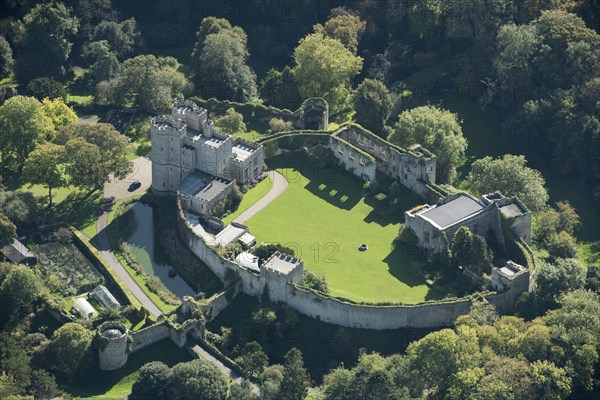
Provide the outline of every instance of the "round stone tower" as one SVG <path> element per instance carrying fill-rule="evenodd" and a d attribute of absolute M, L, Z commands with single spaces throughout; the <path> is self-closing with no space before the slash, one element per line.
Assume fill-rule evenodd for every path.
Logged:
<path fill-rule="evenodd" d="M 129 332 L 125 325 L 117 322 L 108 322 L 103 324 L 102 324 L 99 330 L 100 339 L 99 358 L 99 368 L 102 370 L 115 370 L 121 368 L 127 363 L 128 357 L 128 338 Z"/>

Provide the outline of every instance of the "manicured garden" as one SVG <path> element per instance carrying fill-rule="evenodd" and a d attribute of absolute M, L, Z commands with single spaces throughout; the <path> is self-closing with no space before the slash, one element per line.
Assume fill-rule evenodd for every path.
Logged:
<path fill-rule="evenodd" d="M 123 368 L 113 371 L 105 371 L 95 370 L 85 377 L 70 384 L 64 390 L 75 398 L 105 400 L 126 398 L 129 394 L 141 367 L 147 363 L 153 361 L 160 361 L 171 367 L 178 363 L 191 360 L 193 358 L 183 349 L 179 348 L 168 339 L 154 344 L 146 348 L 142 351 L 137 352 L 130 355 L 127 363 Z"/>
<path fill-rule="evenodd" d="M 361 182 L 336 168 L 319 168 L 300 154 L 286 155 L 270 159 L 269 164 L 288 179 L 289 186 L 286 192 L 246 223 L 260 242 L 280 243 L 294 248 L 297 256 L 303 259 L 307 270 L 326 275 L 333 296 L 364 302 L 416 303 L 441 297 L 439 293 L 433 291 L 414 272 L 425 262 L 414 248 L 394 244 L 403 216 L 402 210 L 409 209 L 421 202 L 409 192 L 403 189 L 400 202 L 393 211 L 382 212 L 383 202 L 375 199 L 375 193 L 365 191 Z M 362 242 L 368 244 L 369 250 L 361 253 L 358 248 Z"/>

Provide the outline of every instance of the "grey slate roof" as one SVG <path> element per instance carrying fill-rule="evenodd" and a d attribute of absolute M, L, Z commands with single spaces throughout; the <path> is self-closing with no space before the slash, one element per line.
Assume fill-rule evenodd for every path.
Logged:
<path fill-rule="evenodd" d="M 479 201 L 465 194 L 462 194 L 457 197 L 447 202 L 420 213 L 421 216 L 426 218 L 433 222 L 443 229 L 450 226 L 466 217 L 481 211 L 484 207 Z"/>

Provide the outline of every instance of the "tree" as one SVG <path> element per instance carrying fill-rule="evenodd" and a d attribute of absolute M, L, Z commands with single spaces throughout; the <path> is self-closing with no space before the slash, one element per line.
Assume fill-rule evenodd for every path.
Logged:
<path fill-rule="evenodd" d="M 261 374 L 268 365 L 268 356 L 264 352 L 261 345 L 254 341 L 245 344 L 240 354 L 240 356 L 236 358 L 236 362 L 249 376 L 257 376 Z"/>
<path fill-rule="evenodd" d="M 437 180 L 443 182 L 451 182 L 455 174 L 455 168 L 467 149 L 467 141 L 463 136 L 461 125 L 457 115 L 434 106 L 423 106 L 404 111 L 399 115 L 399 119 L 388 139 L 392 143 L 403 146 L 407 146 L 417 143 L 432 151 L 437 157 Z"/>
<path fill-rule="evenodd" d="M 366 29 L 366 23 L 360 19 L 360 17 L 351 12 L 346 9 L 340 7 L 333 10 L 328 21 L 326 22 L 324 26 L 320 24 L 315 25 L 314 29 L 315 33 L 319 33 L 330 38 L 338 40 L 340 42 L 355 55 L 357 53 L 359 41 Z"/>
<path fill-rule="evenodd" d="M 13 57 L 13 53 L 10 45 L 3 36 L 0 36 L 0 76 L 5 76 L 9 75 L 12 71 L 14 62 Z"/>
<path fill-rule="evenodd" d="M 327 100 L 333 112 L 344 107 L 347 100 L 345 95 L 340 97 L 340 93 L 349 92 L 352 78 L 359 74 L 362 68 L 363 58 L 355 55 L 337 40 L 326 37 L 316 32 L 301 39 L 294 52 L 294 57 L 296 64 L 293 71 L 302 98 L 322 97 Z"/>
<path fill-rule="evenodd" d="M 73 184 L 81 188 L 96 189 L 101 187 L 111 174 L 118 179 L 123 179 L 132 172 L 132 163 L 127 159 L 131 147 L 129 138 L 122 135 L 110 124 L 98 124 L 94 125 L 80 124 L 65 127 L 59 134 L 55 140 L 56 144 L 63 145 L 67 148 L 66 163 L 66 169 L 70 176 Z"/>
<path fill-rule="evenodd" d="M 385 134 L 383 130 L 385 122 L 389 116 L 393 106 L 390 93 L 386 86 L 380 81 L 372 79 L 365 79 L 357 88 L 353 94 L 353 104 L 356 112 L 355 117 L 356 121 L 367 129 L 371 130 L 381 137 L 385 138 Z"/>
<path fill-rule="evenodd" d="M 260 397 L 252 392 L 252 388 L 250 382 L 246 380 L 242 380 L 241 384 L 232 384 L 230 387 L 230 392 L 228 400 L 260 400 Z"/>
<path fill-rule="evenodd" d="M 450 377 L 456 370 L 455 349 L 458 338 L 455 332 L 449 329 L 443 329 L 427 335 L 419 341 L 413 342 L 409 345 L 406 351 L 407 357 L 409 358 L 411 367 L 414 372 L 413 388 L 416 388 L 416 392 L 421 393 L 424 388 L 435 387 L 445 387 L 450 381 Z"/>
<path fill-rule="evenodd" d="M 304 366 L 302 355 L 298 349 L 293 348 L 287 352 L 284 358 L 285 362 L 284 365 L 283 378 L 280 385 L 279 392 L 279 397 L 291 400 L 304 400 L 308 394 L 309 380 L 308 374 Z"/>
<path fill-rule="evenodd" d="M 580 290 L 562 294 L 559 300 L 560 307 L 547 313 L 544 319 L 546 323 L 550 328 L 553 341 L 560 346 L 551 360 L 558 366 L 565 366 L 568 376 L 572 379 L 574 391 L 589 391 L 593 389 L 594 385 L 595 366 L 600 358 L 597 350 L 600 342 L 600 298 L 594 292 Z"/>
<path fill-rule="evenodd" d="M 561 294 L 578 289 L 583 288 L 585 282 L 586 274 L 585 269 L 577 259 L 557 259 L 554 264 L 542 263 L 536 277 L 536 291 L 541 298 L 553 304 L 558 300 Z"/>
<path fill-rule="evenodd" d="M 298 85 L 290 67 L 286 66 L 281 72 L 274 69 L 269 70 L 260 84 L 260 96 L 266 103 L 279 108 L 284 109 L 294 110 L 298 109 L 301 104 L 301 97 L 299 92 Z"/>
<path fill-rule="evenodd" d="M 551 400 L 562 400 L 568 398 L 571 393 L 571 380 L 563 369 L 558 367 L 554 363 L 547 361 L 536 361 L 531 364 L 532 370 L 532 381 L 539 398 Z"/>
<path fill-rule="evenodd" d="M 166 397 L 175 400 L 225 400 L 227 393 L 227 383 L 223 374 L 214 366 L 208 362 L 203 360 L 193 360 L 193 361 L 177 364 L 171 370 L 170 395 Z"/>
<path fill-rule="evenodd" d="M 67 106 L 62 98 L 56 98 L 52 100 L 47 98 L 42 100 L 42 105 L 45 113 L 51 120 L 54 131 L 51 137 L 54 137 L 58 131 L 64 127 L 77 123 L 78 119 L 77 115 L 71 107 Z"/>
<path fill-rule="evenodd" d="M 29 307 L 39 296 L 43 295 L 43 285 L 38 276 L 28 267 L 19 265 L 12 268 L 0 286 L 0 314 L 3 318 L 0 324 L 4 325 L 9 322 L 10 317 L 14 315 L 21 309 Z"/>
<path fill-rule="evenodd" d="M 109 90 L 102 90 L 103 85 L 99 85 L 98 99 L 123 104 L 132 103 L 144 110 L 154 112 L 162 112 L 170 110 L 173 98 L 184 97 L 189 92 L 191 85 L 183 73 L 179 71 L 181 66 L 175 58 L 169 57 L 156 57 L 152 55 L 141 55 L 123 62 L 123 69 L 120 75 L 111 81 L 105 82 Z M 152 85 L 147 84 L 152 81 Z"/>
<path fill-rule="evenodd" d="M 556 258 L 572 258 L 576 257 L 577 253 L 577 243 L 574 237 L 565 231 L 561 231 L 560 233 L 550 235 L 550 236 L 546 242 L 546 247 L 551 257 Z"/>
<path fill-rule="evenodd" d="M 7 218 L 5 214 L 0 213 L 0 248 L 12 243 L 14 239 L 15 239 L 17 235 L 16 230 L 16 226 L 12 222 L 12 221 Z"/>
<path fill-rule="evenodd" d="M 58 376 L 69 379 L 86 375 L 94 366 L 93 343 L 93 333 L 78 323 L 67 323 L 55 331 L 49 344 L 46 350 L 48 356 L 49 368 Z"/>
<path fill-rule="evenodd" d="M 196 75 L 200 90 L 204 97 L 215 97 L 219 99 L 225 99 L 246 102 L 257 96 L 256 73 L 246 64 L 249 56 L 246 35 L 239 32 L 241 28 L 224 30 L 207 36 L 202 47 L 202 51 L 197 56 Z"/>
<path fill-rule="evenodd" d="M 146 364 L 141 368 L 137 377 L 132 387 L 132 391 L 128 398 L 131 400 L 143 400 L 151 398 L 164 398 L 167 396 L 169 389 L 169 384 L 171 377 L 171 372 L 168 366 L 163 363 L 158 361 L 154 361 Z"/>
<path fill-rule="evenodd" d="M 52 207 L 53 203 L 52 190 L 66 186 L 67 182 L 63 174 L 63 170 L 62 166 L 65 158 L 65 151 L 63 146 L 58 145 L 51 143 L 46 143 L 39 146 L 31 152 L 24 165 L 23 174 L 25 181 L 33 185 L 37 184 L 45 186 L 48 190 L 49 200 L 49 207 Z"/>
<path fill-rule="evenodd" d="M 219 18 L 211 16 L 203 19 L 196 34 L 196 42 L 192 54 L 192 58 L 198 62 L 200 56 L 204 49 L 205 42 L 208 36 L 212 34 L 216 34 L 226 30 L 232 30 L 233 28 L 229 21 L 223 18 Z M 244 31 L 240 29 L 236 32 L 239 34 L 242 41 L 247 41 Z"/>
<path fill-rule="evenodd" d="M 504 0 L 493 0 L 485 2 L 468 0 L 457 0 L 450 2 L 444 2 L 444 13 L 446 16 L 446 37 L 451 39 L 470 42 L 480 46 L 487 44 L 491 44 L 497 33 L 500 26 L 511 19 L 514 12 L 512 6 L 512 2 L 508 2 Z"/>
<path fill-rule="evenodd" d="M 84 50 L 84 56 L 91 61 L 90 70 L 89 72 L 93 78 L 94 82 L 97 83 L 109 80 L 119 76 L 122 71 L 122 66 L 117 57 L 116 53 L 111 50 L 109 43 L 105 40 L 89 43 Z"/>
<path fill-rule="evenodd" d="M 260 383 L 260 394 L 262 399 L 267 400 L 275 400 L 279 399 L 279 389 L 281 382 L 283 378 L 283 366 L 278 364 L 267 367 L 259 377 Z"/>
<path fill-rule="evenodd" d="M 110 50 L 116 52 L 120 58 L 132 55 L 139 45 L 141 35 L 137 27 L 136 21 L 133 17 L 121 22 L 111 21 L 101 21 L 96 27 L 92 36 L 92 40 L 96 42 L 100 41 L 104 41 L 107 43 Z"/>
<path fill-rule="evenodd" d="M 51 137 L 54 131 L 51 119 L 47 116 L 41 103 L 32 97 L 16 96 L 7 100 L 0 108 L 0 152 L 2 156 L 2 163 L 6 166 L 13 165 L 17 169 L 21 169 L 30 152 L 43 140 Z"/>
<path fill-rule="evenodd" d="M 34 222 L 37 216 L 38 211 L 38 204 L 32 193 L 19 191 L 5 191 L 0 189 L 0 213 L 2 213 L 18 227 L 28 223 Z"/>
<path fill-rule="evenodd" d="M 221 128 L 225 132 L 231 134 L 242 133 L 248 131 L 242 114 L 238 112 L 233 108 L 229 108 L 224 115 L 216 119 L 215 124 L 216 127 Z"/>
<path fill-rule="evenodd" d="M 51 78 L 44 77 L 40 78 L 36 78 L 30 81 L 27 85 L 25 89 L 25 95 L 32 96 L 41 101 L 46 98 L 53 99 L 62 98 L 60 99 L 66 100 L 67 94 L 63 84 Z"/>
<path fill-rule="evenodd" d="M 17 59 L 16 71 L 18 80 L 23 83 L 29 82 L 33 78 L 45 76 L 50 77 L 63 77 L 66 72 L 66 64 L 72 49 L 71 37 L 77 33 L 78 27 L 78 19 L 71 16 L 69 10 L 61 3 L 41 3 L 32 8 L 24 18 L 25 34 L 23 40 L 22 51 L 23 55 Z"/>
<path fill-rule="evenodd" d="M 500 158 L 496 159 L 488 157 L 475 161 L 472 165 L 471 172 L 468 178 L 469 187 L 476 192 L 482 194 L 497 191 L 501 192 L 504 196 L 517 196 L 527 207 L 533 211 L 541 210 L 547 202 L 548 198 L 548 194 L 545 186 L 545 181 L 540 172 L 534 169 L 527 167 L 527 162 L 524 156 L 518 156 L 507 154 Z"/>
<path fill-rule="evenodd" d="M 441 32 L 443 16 L 444 3 L 439 0 L 427 0 L 411 3 L 406 8 L 406 14 L 407 24 L 409 28 L 409 33 L 414 43 L 423 44 L 426 50 L 430 50 L 441 38 Z"/>

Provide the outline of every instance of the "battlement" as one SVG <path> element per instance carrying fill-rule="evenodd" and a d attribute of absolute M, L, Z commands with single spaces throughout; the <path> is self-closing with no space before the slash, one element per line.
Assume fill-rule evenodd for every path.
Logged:
<path fill-rule="evenodd" d="M 300 259 L 287 254 L 282 253 L 277 250 L 262 266 L 263 269 L 282 275 L 289 275 L 295 270 L 299 267 L 303 267 L 303 261 Z"/>
<path fill-rule="evenodd" d="M 186 129 L 186 124 L 182 121 L 175 118 L 171 116 L 161 115 L 163 116 L 158 116 L 152 119 L 151 124 L 152 128 L 156 131 L 161 132 L 165 132 L 170 130 L 180 132 Z"/>

